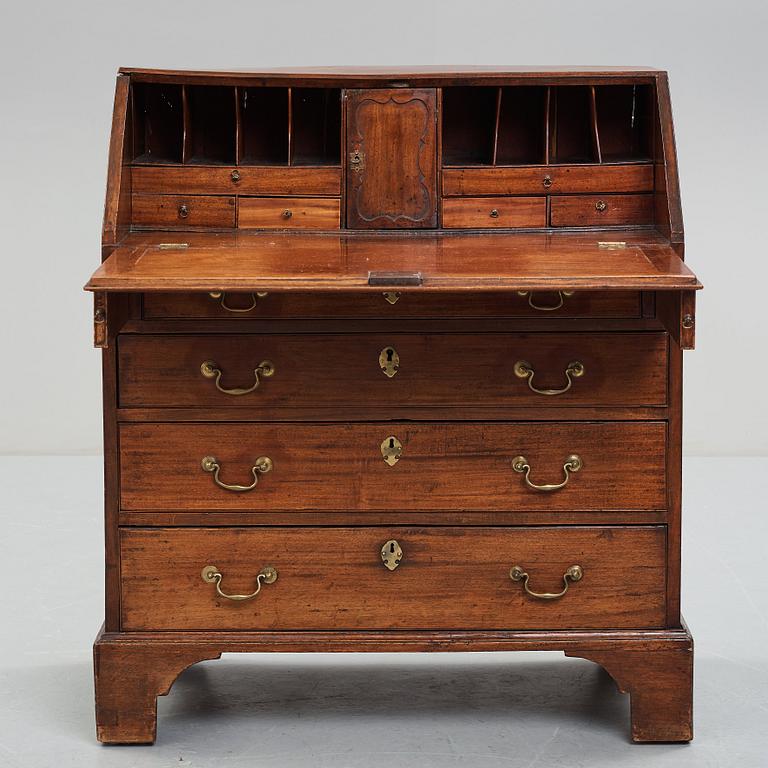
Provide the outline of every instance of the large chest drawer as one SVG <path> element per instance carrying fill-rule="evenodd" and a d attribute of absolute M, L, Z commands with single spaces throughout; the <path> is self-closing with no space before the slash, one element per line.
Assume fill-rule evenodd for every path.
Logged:
<path fill-rule="evenodd" d="M 143 315 L 145 319 L 216 319 L 237 320 L 305 318 L 370 318 L 381 319 L 489 317 L 528 317 L 547 318 L 568 317 L 591 318 L 639 318 L 641 314 L 641 293 L 636 291 L 509 292 L 420 293 L 394 290 L 390 291 L 358 293 L 340 291 L 328 294 L 300 292 L 280 293 L 146 293 L 143 298 Z"/>
<path fill-rule="evenodd" d="M 119 341 L 119 398 L 122 407 L 224 406 L 229 407 L 305 407 L 354 405 L 375 408 L 390 406 L 523 406 L 528 405 L 661 406 L 667 403 L 667 339 L 664 333 L 582 334 L 529 333 L 514 334 L 207 335 L 203 336 L 123 335 Z"/>
<path fill-rule="evenodd" d="M 665 593 L 665 527 L 441 528 L 364 527 L 356 528 L 122 529 L 120 541 L 123 630 L 378 629 L 558 629 L 655 627 L 663 624 Z M 391 553 L 399 555 L 393 571 L 385 567 L 381 552 Z M 229 599 L 226 595 L 249 595 L 259 587 L 259 593 L 250 599 Z M 220 577 L 202 578 L 208 567 Z M 540 594 L 556 595 L 569 587 L 560 597 L 545 599 Z M 518 581 L 509 575 L 516 565 Z"/>
<path fill-rule="evenodd" d="M 665 469 L 666 423 L 656 422 L 582 423 L 431 423 L 391 422 L 354 424 L 238 423 L 216 424 L 123 424 L 120 429 L 121 503 L 123 510 L 214 510 L 251 511 L 298 510 L 417 511 L 428 510 L 481 511 L 518 511 L 665 510 Z"/>

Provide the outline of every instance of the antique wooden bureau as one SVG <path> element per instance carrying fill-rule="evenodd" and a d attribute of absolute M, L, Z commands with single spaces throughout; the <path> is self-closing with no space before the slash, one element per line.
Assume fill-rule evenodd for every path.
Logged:
<path fill-rule="evenodd" d="M 696 279 L 683 262 L 683 229 L 667 75 L 656 70 L 328 70 L 217 73 L 123 69 L 117 78 L 103 234 L 103 261 L 86 286 L 95 298 L 95 344 L 103 349 L 106 567 L 106 617 L 94 647 L 97 735 L 105 743 L 153 742 L 157 700 L 185 667 L 232 651 L 422 651 L 557 650 L 601 664 L 630 697 L 633 740 L 684 741 L 692 738 L 692 639 L 680 616 L 682 349 L 694 347 Z"/>

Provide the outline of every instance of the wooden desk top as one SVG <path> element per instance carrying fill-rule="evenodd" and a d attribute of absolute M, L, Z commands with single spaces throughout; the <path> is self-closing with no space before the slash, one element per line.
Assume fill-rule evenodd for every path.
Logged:
<path fill-rule="evenodd" d="M 132 232 L 94 273 L 85 288 L 92 291 L 256 291 L 303 291 L 380 290 L 390 284 L 369 285 L 369 273 L 421 274 L 422 284 L 409 289 L 420 291 L 566 290 L 571 289 L 616 290 L 674 290 L 702 288 L 700 283 L 667 242 L 654 231 L 614 231 L 553 234 L 539 233 L 467 234 L 421 233 L 417 235 L 389 234 L 311 234 L 260 232 Z M 605 243 L 625 243 L 620 247 L 605 247 Z"/>

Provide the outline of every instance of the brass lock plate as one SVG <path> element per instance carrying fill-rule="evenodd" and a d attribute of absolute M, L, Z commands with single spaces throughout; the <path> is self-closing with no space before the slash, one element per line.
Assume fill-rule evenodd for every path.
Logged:
<path fill-rule="evenodd" d="M 379 356 L 379 364 L 382 371 L 388 378 L 394 377 L 399 369 L 400 359 L 398 354 L 394 347 L 385 347 L 381 352 Z"/>
<path fill-rule="evenodd" d="M 403 448 L 402 443 L 394 436 L 390 436 L 385 438 L 381 445 L 381 453 L 384 460 L 389 466 L 394 466 L 399 460 L 401 456 Z"/>
<path fill-rule="evenodd" d="M 349 153 L 349 167 L 354 172 L 360 172 L 364 170 L 365 166 L 365 159 L 363 153 L 359 148 Z"/>
<path fill-rule="evenodd" d="M 403 551 L 399 544 L 396 540 L 388 540 L 383 546 L 381 550 L 381 557 L 385 567 L 391 571 L 394 571 L 399 565 L 403 557 Z"/>

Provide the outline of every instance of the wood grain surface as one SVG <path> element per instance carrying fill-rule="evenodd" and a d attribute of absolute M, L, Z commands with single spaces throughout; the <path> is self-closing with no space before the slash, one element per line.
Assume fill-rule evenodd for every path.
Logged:
<path fill-rule="evenodd" d="M 121 534 L 122 590 L 122 625 L 124 630 L 203 629 L 488 629 L 652 627 L 663 624 L 665 591 L 664 570 L 664 527 L 478 528 L 375 528 L 165 529 L 124 529 Z M 211 563 L 222 573 L 221 589 L 226 593 L 252 593 L 256 574 L 268 564 L 279 572 L 275 584 L 263 584 L 259 595 L 251 601 L 230 601 L 217 596 L 214 585 L 201 580 L 201 569 Z M 576 563 L 583 568 L 585 578 L 570 585 L 567 593 L 557 600 L 542 600 L 526 595 L 522 584 L 509 578 L 510 567 L 518 564 L 529 573 L 531 591 L 560 592 L 565 570 Z M 404 553 L 400 564 L 393 572 L 384 567 L 380 552 L 387 540 L 396 540 Z"/>
<path fill-rule="evenodd" d="M 665 464 L 666 425 L 662 422 L 576 423 L 418 423 L 396 422 L 381 424 L 296 424 L 292 423 L 164 424 L 121 424 L 120 433 L 122 510 L 325 510 L 354 509 L 360 511 L 417 510 L 564 510 L 568 511 L 665 509 L 666 503 Z M 251 469 L 259 456 L 269 456 L 275 465 L 252 492 L 238 493 L 221 489 L 200 465 L 204 456 L 213 456 L 220 462 L 223 483 L 247 485 L 253 480 Z M 525 455 L 532 468 L 532 481 L 539 484 L 560 483 L 564 477 L 563 464 L 568 456 L 577 453 L 585 464 L 559 492 L 539 492 L 526 487 L 522 474 L 512 471 L 512 458 Z M 393 467 L 385 463 L 381 451 L 381 443 L 393 435 L 403 444 L 402 458 Z"/>
<path fill-rule="evenodd" d="M 225 407 L 364 406 L 372 409 L 396 406 L 519 406 L 561 407 L 570 405 L 609 406 L 664 406 L 667 398 L 667 339 L 664 333 L 608 334 L 380 334 L 292 335 L 245 335 L 239 334 L 184 336 L 123 335 L 119 337 L 120 406 L 221 406 Z M 255 383 L 255 370 L 264 359 L 274 363 L 274 375 L 264 378 L 253 392 L 238 396 L 224 394 L 201 371 L 201 363 L 212 360 L 222 372 L 221 388 L 249 388 Z M 515 376 L 514 365 L 522 359 L 534 370 L 532 384 L 540 389 L 564 389 L 569 382 L 565 372 L 574 360 L 584 365 L 584 375 L 572 379 L 571 389 L 559 395 L 542 395 L 530 390 L 529 380 Z M 394 350 L 400 364 L 392 377 L 385 376 L 379 358 L 385 350 Z"/>

